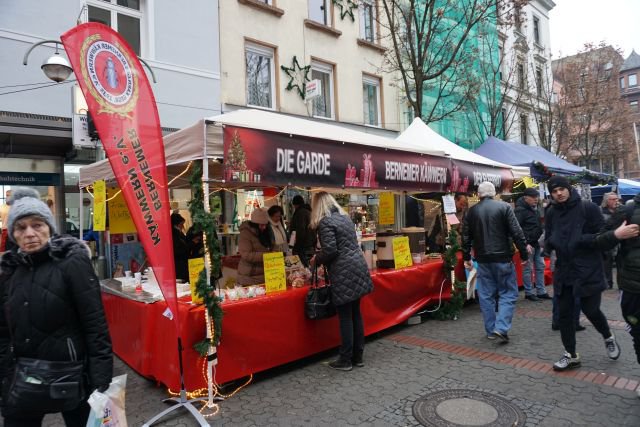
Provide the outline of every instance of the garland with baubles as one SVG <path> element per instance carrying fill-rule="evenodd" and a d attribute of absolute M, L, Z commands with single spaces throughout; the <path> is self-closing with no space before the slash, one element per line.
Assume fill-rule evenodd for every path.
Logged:
<path fill-rule="evenodd" d="M 571 184 L 586 183 L 593 185 L 606 185 L 617 181 L 615 177 L 611 175 L 594 173 L 585 169 L 581 172 L 573 175 L 566 176 Z M 533 164 L 534 169 L 539 173 L 543 175 L 548 179 L 557 174 L 550 171 L 549 168 L 539 161 L 534 161 Z"/>
<path fill-rule="evenodd" d="M 217 233 L 217 225 L 212 215 L 204 210 L 204 194 L 202 182 L 202 166 L 200 162 L 194 162 L 195 166 L 190 178 L 190 183 L 192 194 L 192 199 L 188 204 L 195 232 L 203 232 L 206 239 L 207 250 L 209 254 L 211 263 L 210 280 L 207 281 L 207 269 L 202 269 L 195 286 L 195 293 L 202 299 L 213 324 L 212 340 L 206 339 L 194 344 L 194 349 L 202 356 L 206 355 L 210 345 L 218 346 L 222 331 L 222 320 L 224 314 L 220 304 L 222 299 L 214 293 L 218 280 L 221 276 L 221 251 Z"/>
<path fill-rule="evenodd" d="M 444 263 L 445 277 L 451 276 L 453 281 L 453 286 L 450 300 L 443 305 L 439 310 L 434 312 L 433 315 L 436 319 L 443 320 L 457 320 L 464 306 L 466 295 L 466 283 L 457 280 L 453 272 L 458 263 L 458 253 L 460 249 L 458 242 L 458 234 L 455 229 L 451 229 L 447 238 L 446 252 L 444 254 Z"/>

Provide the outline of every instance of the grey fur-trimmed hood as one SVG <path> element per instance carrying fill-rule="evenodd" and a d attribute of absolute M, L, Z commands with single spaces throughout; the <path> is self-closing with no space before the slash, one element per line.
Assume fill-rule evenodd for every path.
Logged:
<path fill-rule="evenodd" d="M 5 252 L 0 259 L 0 275 L 8 275 L 12 274 L 16 267 L 20 264 L 32 264 L 32 258 L 37 258 L 46 252 L 52 259 L 59 261 L 63 260 L 75 254 L 84 253 L 89 257 L 91 256 L 90 250 L 85 242 L 74 237 L 66 235 L 54 235 L 50 239 L 47 247 L 42 251 L 35 254 L 28 255 L 15 251 Z"/>

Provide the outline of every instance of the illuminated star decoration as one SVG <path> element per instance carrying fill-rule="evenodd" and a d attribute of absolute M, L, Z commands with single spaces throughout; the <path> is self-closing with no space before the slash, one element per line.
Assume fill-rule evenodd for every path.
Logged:
<path fill-rule="evenodd" d="M 310 81 L 308 75 L 311 67 L 309 65 L 305 66 L 301 66 L 298 61 L 296 56 L 293 56 L 292 66 L 290 67 L 281 66 L 281 68 L 290 79 L 285 89 L 289 91 L 296 89 L 300 97 L 304 100 L 306 92 L 305 87 L 305 83 Z"/>
<path fill-rule="evenodd" d="M 355 19 L 353 10 L 358 8 L 358 5 L 352 0 L 333 0 L 333 4 L 338 6 L 340 9 L 340 16 L 343 21 L 348 14 L 349 16 L 354 23 Z"/>

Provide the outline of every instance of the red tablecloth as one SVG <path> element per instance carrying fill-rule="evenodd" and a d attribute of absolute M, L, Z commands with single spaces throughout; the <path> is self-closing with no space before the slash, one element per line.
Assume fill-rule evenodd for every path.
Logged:
<path fill-rule="evenodd" d="M 294 288 L 280 293 L 249 299 L 224 303 L 223 335 L 218 350 L 217 382 L 222 383 L 293 361 L 338 346 L 340 342 L 337 317 L 313 322 L 305 318 L 303 307 L 307 288 Z M 155 379 L 175 390 L 179 389 L 179 371 L 176 332 L 172 322 L 162 314 L 166 308 L 166 303 L 143 304 L 103 292 L 103 300 L 115 353 L 141 375 Z M 451 284 L 445 280 L 441 259 L 398 270 L 379 270 L 372 272 L 374 291 L 363 298 L 361 306 L 367 335 L 371 334 L 403 322 L 428 303 L 437 303 L 442 289 L 442 299 L 450 298 Z M 201 367 L 203 360 L 191 347 L 204 337 L 205 321 L 203 307 L 181 302 L 179 306 L 182 327 L 181 335 L 184 348 L 185 384 L 188 391 L 206 386 Z"/>

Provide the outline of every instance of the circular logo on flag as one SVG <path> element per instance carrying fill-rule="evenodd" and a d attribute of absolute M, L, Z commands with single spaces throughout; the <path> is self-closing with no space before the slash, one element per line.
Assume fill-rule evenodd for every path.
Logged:
<path fill-rule="evenodd" d="M 127 116 L 135 107 L 138 95 L 138 79 L 133 67 L 132 59 L 127 50 L 122 48 L 117 42 L 109 42 L 101 40 L 100 35 L 96 34 L 87 38 L 83 44 L 80 55 L 82 76 L 89 91 L 94 98 L 102 107 L 99 112 L 108 112 Z"/>

